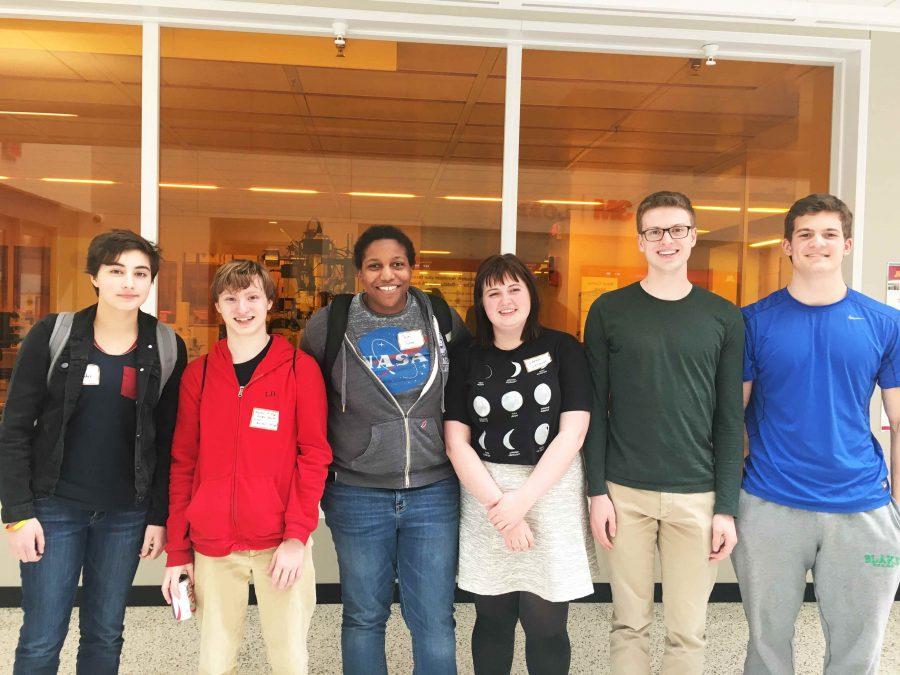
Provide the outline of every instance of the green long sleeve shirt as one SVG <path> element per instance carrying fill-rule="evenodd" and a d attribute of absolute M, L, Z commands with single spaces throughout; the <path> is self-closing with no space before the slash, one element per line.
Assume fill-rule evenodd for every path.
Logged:
<path fill-rule="evenodd" d="M 638 489 L 677 493 L 716 492 L 715 513 L 736 515 L 743 454 L 742 364 L 744 344 L 744 325 L 740 309 L 726 300 L 695 285 L 685 298 L 671 302 L 654 298 L 637 283 L 602 295 L 591 306 L 585 327 L 585 345 L 595 388 L 590 427 L 584 447 L 590 496 L 607 493 L 606 481 Z"/>

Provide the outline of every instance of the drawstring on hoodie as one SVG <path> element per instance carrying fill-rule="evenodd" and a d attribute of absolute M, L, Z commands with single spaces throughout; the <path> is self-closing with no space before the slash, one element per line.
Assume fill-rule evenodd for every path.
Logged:
<path fill-rule="evenodd" d="M 346 411 L 346 375 L 347 371 L 346 352 L 346 344 L 342 344 L 341 350 L 342 358 L 342 367 L 341 390 L 341 403 L 342 413 Z"/>

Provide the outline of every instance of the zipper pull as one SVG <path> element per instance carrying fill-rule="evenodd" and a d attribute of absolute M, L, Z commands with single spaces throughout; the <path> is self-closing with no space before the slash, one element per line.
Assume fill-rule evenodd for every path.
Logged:
<path fill-rule="evenodd" d="M 240 386 L 239 389 L 238 394 L 238 398 L 242 398 L 243 392 L 245 388 L 245 386 Z"/>

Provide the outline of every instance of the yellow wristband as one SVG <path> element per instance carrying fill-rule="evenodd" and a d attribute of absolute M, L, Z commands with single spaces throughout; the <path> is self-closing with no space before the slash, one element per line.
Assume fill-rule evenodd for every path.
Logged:
<path fill-rule="evenodd" d="M 13 532 L 18 530 L 22 528 L 30 519 L 26 519 L 17 522 L 5 525 L 5 529 L 9 532 Z"/>

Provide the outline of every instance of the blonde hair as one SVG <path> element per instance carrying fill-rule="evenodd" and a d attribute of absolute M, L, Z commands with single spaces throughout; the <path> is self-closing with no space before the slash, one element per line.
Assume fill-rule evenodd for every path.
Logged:
<path fill-rule="evenodd" d="M 214 302 L 218 300 L 219 296 L 224 292 L 239 292 L 253 285 L 256 278 L 264 291 L 268 300 L 273 302 L 276 298 L 276 291 L 274 283 L 265 267 L 256 261 L 246 260 L 234 260 L 220 266 L 216 271 L 211 286 L 211 295 Z"/>

